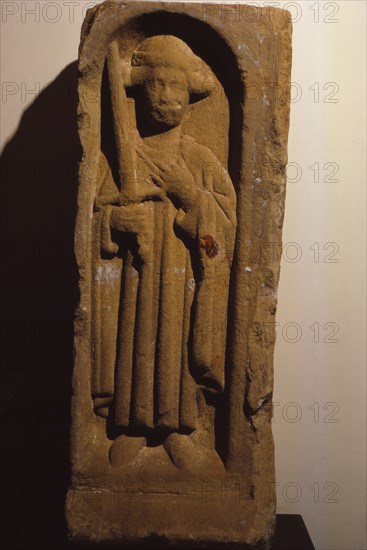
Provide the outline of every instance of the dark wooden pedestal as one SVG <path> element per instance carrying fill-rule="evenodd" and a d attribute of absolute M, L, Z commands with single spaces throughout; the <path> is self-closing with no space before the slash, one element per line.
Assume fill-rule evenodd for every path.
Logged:
<path fill-rule="evenodd" d="M 281 514 L 277 514 L 275 535 L 271 550 L 315 550 L 307 529 L 301 515 Z"/>

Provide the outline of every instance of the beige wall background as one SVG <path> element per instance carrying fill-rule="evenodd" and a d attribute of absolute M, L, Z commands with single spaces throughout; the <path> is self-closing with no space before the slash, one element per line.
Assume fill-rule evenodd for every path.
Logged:
<path fill-rule="evenodd" d="M 284 227 L 284 245 L 279 292 L 278 322 L 275 361 L 274 427 L 278 492 L 278 513 L 302 514 L 317 550 L 362 550 L 366 548 L 366 369 L 365 338 L 366 175 L 365 171 L 366 71 L 366 3 L 354 0 L 327 2 L 314 0 L 293 2 L 248 2 L 257 6 L 273 5 L 290 9 L 294 23 L 291 121 L 286 212 Z M 75 1 L 27 1 L 1 1 L 1 145 L 7 144 L 16 131 L 21 117 L 37 96 L 68 64 L 76 60 L 81 23 L 87 8 L 101 2 Z M 221 1 L 222 16 L 233 25 L 233 11 Z"/>

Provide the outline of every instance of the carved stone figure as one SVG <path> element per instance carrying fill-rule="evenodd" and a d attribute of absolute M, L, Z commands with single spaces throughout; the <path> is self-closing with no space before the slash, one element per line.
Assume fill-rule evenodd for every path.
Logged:
<path fill-rule="evenodd" d="M 96 327 L 98 331 L 94 353 L 93 394 L 95 411 L 103 416 L 110 416 L 118 434 L 110 450 L 110 462 L 117 467 L 129 462 L 146 443 L 161 441 L 174 463 L 185 468 L 206 471 L 213 461 L 220 462 L 215 452 L 213 426 L 208 425 L 206 402 L 224 390 L 224 365 L 229 276 L 233 252 L 236 222 L 236 196 L 230 177 L 212 151 L 182 131 L 182 122 L 193 100 L 198 101 L 208 95 L 213 84 L 209 70 L 182 40 L 170 35 L 152 37 L 143 41 L 132 55 L 129 84 L 136 88 L 137 132 L 129 125 L 129 113 L 123 103 L 124 92 L 119 85 L 119 55 L 115 42 L 110 51 L 110 80 L 119 92 L 114 108 L 120 181 L 115 182 L 107 162 L 97 192 L 95 222 L 105 260 L 96 264 L 96 279 L 113 270 L 119 289 L 112 287 L 113 299 L 119 304 L 115 311 L 105 307 L 106 296 L 95 296 L 95 319 L 100 314 Z M 218 334 L 214 329 L 217 324 L 223 330 Z M 116 343 L 110 332 L 115 332 Z M 113 264 L 111 257 L 118 257 Z"/>
<path fill-rule="evenodd" d="M 229 541 L 268 549 L 275 521 L 274 458 L 271 430 L 274 338 L 268 327 L 274 325 L 284 204 L 286 149 L 289 111 L 290 23 L 283 10 L 272 10 L 272 23 L 267 20 L 270 11 L 251 7 L 232 30 L 221 21 L 215 4 L 160 3 L 111 0 L 89 11 L 84 24 L 80 54 L 79 125 L 84 154 L 80 169 L 76 246 L 81 296 L 75 324 L 75 364 L 73 388 L 71 455 L 72 477 L 67 499 L 67 519 L 71 539 L 101 542 L 138 542 L 151 536 L 174 543 L 192 542 L 214 545 Z M 268 243 L 279 244 L 272 256 L 266 253 Z"/>

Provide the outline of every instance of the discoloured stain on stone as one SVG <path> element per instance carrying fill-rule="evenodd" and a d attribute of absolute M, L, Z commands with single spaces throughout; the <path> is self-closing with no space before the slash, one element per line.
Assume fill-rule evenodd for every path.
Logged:
<path fill-rule="evenodd" d="M 213 258 L 217 255 L 219 250 L 219 246 L 217 242 L 215 241 L 211 235 L 206 235 L 205 237 L 201 237 L 200 240 L 200 247 L 204 249 L 205 249 L 206 254 L 209 258 Z"/>

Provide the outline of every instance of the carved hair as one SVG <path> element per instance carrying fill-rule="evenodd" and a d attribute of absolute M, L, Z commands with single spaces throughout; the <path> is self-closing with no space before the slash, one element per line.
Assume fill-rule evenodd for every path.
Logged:
<path fill-rule="evenodd" d="M 130 79 L 130 85 L 135 86 L 144 84 L 150 77 L 151 68 L 156 67 L 168 67 L 181 70 L 186 74 L 189 93 L 199 99 L 206 97 L 214 90 L 214 79 L 213 75 L 208 67 L 199 57 L 195 55 L 185 42 L 176 37 L 169 35 L 159 35 L 144 40 L 133 53 L 131 62 Z"/>

